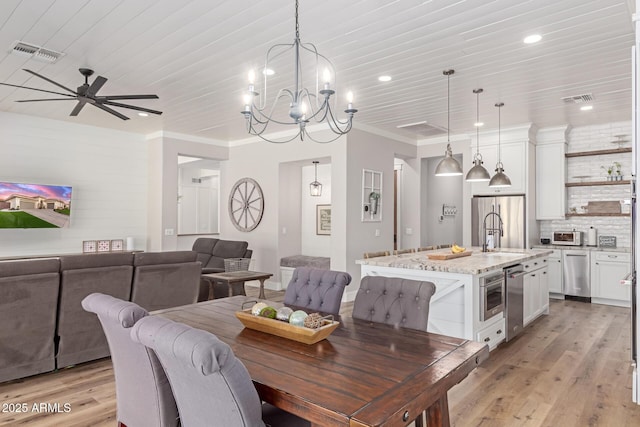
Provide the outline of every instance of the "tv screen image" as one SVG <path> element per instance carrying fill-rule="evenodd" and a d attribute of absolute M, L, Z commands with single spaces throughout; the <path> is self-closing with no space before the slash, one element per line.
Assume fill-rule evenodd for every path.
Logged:
<path fill-rule="evenodd" d="M 66 186 L 0 182 L 0 228 L 64 228 L 69 227 L 72 187 Z"/>

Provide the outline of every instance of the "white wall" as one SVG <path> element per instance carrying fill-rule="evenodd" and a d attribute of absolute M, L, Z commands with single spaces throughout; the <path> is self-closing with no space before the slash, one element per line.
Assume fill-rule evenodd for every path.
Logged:
<path fill-rule="evenodd" d="M 69 228 L 59 229 L 0 229 L 0 256 L 81 253 L 83 240 L 112 239 L 123 239 L 130 235 L 134 237 L 137 249 L 146 249 L 147 227 L 147 190 L 148 162 L 147 143 L 142 135 L 10 113 L 0 112 L 0 142 L 2 149 L 0 159 L 0 180 L 4 181 L 42 184 L 69 185 L 73 187 L 70 224 Z"/>
<path fill-rule="evenodd" d="M 302 251 L 301 243 L 302 223 L 300 217 L 301 210 L 302 166 L 310 165 L 312 160 L 319 160 L 323 163 L 331 163 L 331 173 L 332 235 L 330 239 L 331 269 L 344 270 L 347 261 L 345 251 L 346 243 L 346 186 L 335 183 L 346 183 L 346 138 L 342 137 L 336 141 L 326 144 L 319 144 L 312 141 L 294 141 L 284 144 L 275 144 L 262 141 L 234 146 L 229 149 L 229 161 L 221 163 L 221 182 L 223 206 L 233 184 L 240 178 L 249 177 L 257 181 L 261 187 L 264 195 L 264 213 L 260 224 L 250 232 L 240 232 L 233 226 L 225 209 L 221 209 L 221 234 L 225 239 L 249 241 L 249 248 L 254 249 L 252 269 L 274 273 L 273 282 L 278 282 L 279 261 L 281 257 L 298 254 Z M 291 195 L 292 190 L 296 196 Z M 315 222 L 315 211 L 313 217 Z"/>
<path fill-rule="evenodd" d="M 178 155 L 182 155 L 219 160 L 226 160 L 229 155 L 229 149 L 219 145 L 215 145 L 215 141 L 210 141 L 185 135 L 167 135 L 163 134 L 149 140 L 151 153 L 152 151 L 149 180 L 150 201 L 149 220 L 149 244 L 150 250 L 161 251 L 184 250 L 190 250 L 198 235 L 177 236 L 178 222 L 177 206 L 178 188 Z M 221 192 L 221 210 L 225 210 L 228 192 Z M 224 177 L 221 171 L 221 187 Z"/>
<path fill-rule="evenodd" d="M 393 182 L 395 158 L 416 158 L 416 146 L 358 129 L 354 129 L 347 136 L 347 152 L 348 164 L 346 184 L 347 188 L 346 212 L 344 213 L 346 220 L 346 270 L 352 277 L 352 283 L 346 290 L 347 299 L 354 298 L 360 283 L 360 266 L 355 264 L 355 260 L 363 258 L 364 252 L 393 249 L 393 195 L 394 189 Z M 382 220 L 378 222 L 362 222 L 361 218 L 362 206 L 362 174 L 363 168 L 383 172 L 382 196 L 381 200 L 382 212 Z M 404 198 L 408 206 L 413 209 L 420 209 L 415 202 L 419 196 L 415 194 L 405 194 Z M 338 183 L 334 180 L 334 194 Z M 332 241 L 336 234 L 332 232 Z M 375 232 L 380 232 L 378 237 Z M 336 167 L 334 162 L 332 169 Z"/>
<path fill-rule="evenodd" d="M 319 256 L 330 257 L 331 253 L 331 235 L 316 235 L 316 206 L 324 204 L 331 205 L 331 164 L 318 164 L 318 180 L 322 185 L 322 195 L 313 197 L 310 194 L 309 183 L 315 180 L 315 173 L 314 166 L 302 166 L 301 192 L 301 200 L 302 204 L 301 209 L 301 254 L 311 256 Z"/>
<path fill-rule="evenodd" d="M 424 178 L 425 192 L 427 196 L 427 202 L 422 213 L 425 222 L 424 245 L 451 244 L 455 243 L 462 244 L 463 238 L 463 213 L 464 209 L 462 196 L 464 176 L 439 177 L 435 176 L 435 170 L 443 156 L 422 159 L 426 174 Z M 444 205 L 455 206 L 457 210 L 456 216 L 443 216 L 443 207 Z M 455 153 L 454 158 L 462 165 L 462 155 Z"/>

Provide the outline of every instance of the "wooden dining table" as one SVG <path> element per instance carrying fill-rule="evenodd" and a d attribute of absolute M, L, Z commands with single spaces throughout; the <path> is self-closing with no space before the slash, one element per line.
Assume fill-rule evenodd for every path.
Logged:
<path fill-rule="evenodd" d="M 426 409 L 428 426 L 449 426 L 447 391 L 462 380 L 490 355 L 487 345 L 468 340 L 359 320 L 344 316 L 338 319 L 341 325 L 326 339 L 310 345 L 244 327 L 234 313 L 251 306 L 256 299 L 242 295 L 157 311 L 153 313 L 212 333 L 231 347 L 236 355 L 246 366 L 261 398 L 265 401 L 308 420 L 315 426 L 329 427 L 334 426 L 407 426 Z M 270 303 L 277 309 L 282 303 Z"/>

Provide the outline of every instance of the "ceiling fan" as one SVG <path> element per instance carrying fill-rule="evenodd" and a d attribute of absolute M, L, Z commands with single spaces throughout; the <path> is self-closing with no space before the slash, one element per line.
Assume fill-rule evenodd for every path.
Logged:
<path fill-rule="evenodd" d="M 73 94 L 73 95 L 30 87 L 5 83 L 0 83 L 2 85 L 33 90 L 48 93 L 64 96 L 66 98 L 54 98 L 23 100 L 19 100 L 15 102 L 65 101 L 66 100 L 77 100 L 78 102 L 69 116 L 77 116 L 85 104 L 90 104 L 111 114 L 123 120 L 128 120 L 128 117 L 109 107 L 109 106 L 125 108 L 158 115 L 162 114 L 162 111 L 153 110 L 132 105 L 124 104 L 112 101 L 117 100 L 150 99 L 158 99 L 158 95 L 120 95 L 98 96 L 97 93 L 102 87 L 108 79 L 101 76 L 96 77 L 90 85 L 87 79 L 95 73 L 92 69 L 84 68 L 80 68 L 79 71 L 85 78 L 85 82 L 74 91 L 42 75 L 30 70 L 26 69 L 23 70 L 31 74 L 55 85 Z"/>

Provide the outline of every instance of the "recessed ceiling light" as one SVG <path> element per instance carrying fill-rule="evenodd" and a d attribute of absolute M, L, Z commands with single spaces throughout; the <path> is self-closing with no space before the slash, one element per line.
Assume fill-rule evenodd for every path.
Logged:
<path fill-rule="evenodd" d="M 589 111 L 593 109 L 593 106 L 591 105 L 587 105 L 580 107 L 580 110 L 585 111 Z"/>
<path fill-rule="evenodd" d="M 478 122 L 474 123 L 474 126 L 476 127 L 480 127 L 484 125 L 484 123 L 482 122 Z"/>
<path fill-rule="evenodd" d="M 149 115 L 149 114 L 144 112 L 140 112 L 137 114 L 141 117 L 148 117 Z"/>
<path fill-rule="evenodd" d="M 524 38 L 524 40 L 523 40 L 525 44 L 533 44 L 539 42 L 542 38 L 542 36 L 538 34 L 533 34 Z"/>
<path fill-rule="evenodd" d="M 392 80 L 391 76 L 385 75 L 381 75 L 383 76 L 379 76 L 378 79 L 381 82 L 387 82 Z"/>

